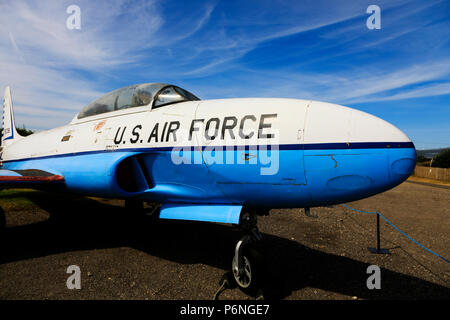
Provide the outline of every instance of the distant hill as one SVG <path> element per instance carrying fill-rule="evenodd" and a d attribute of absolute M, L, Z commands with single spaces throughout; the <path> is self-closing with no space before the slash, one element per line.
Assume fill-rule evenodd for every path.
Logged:
<path fill-rule="evenodd" d="M 420 150 L 416 150 L 418 156 L 422 156 L 428 159 L 431 159 L 439 153 L 444 150 L 449 148 L 440 148 L 438 149 L 430 149 Z"/>

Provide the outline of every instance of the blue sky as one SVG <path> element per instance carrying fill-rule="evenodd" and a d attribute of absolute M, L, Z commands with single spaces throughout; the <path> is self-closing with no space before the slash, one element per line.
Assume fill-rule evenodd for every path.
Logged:
<path fill-rule="evenodd" d="M 8 84 L 12 86 L 17 125 L 37 130 L 43 130 L 68 123 L 84 105 L 103 94 L 126 85 L 145 82 L 165 82 L 177 84 L 203 99 L 239 97 L 281 97 L 319 100 L 341 104 L 371 113 L 396 125 L 412 139 L 418 149 L 450 146 L 450 1 L 283 1 L 156 1 L 83 1 L 8 0 L 0 2 L 0 90 Z M 381 30 L 368 30 L 366 8 L 373 3 L 381 8 Z M 72 4 L 81 8 L 81 30 L 70 30 L 66 27 L 67 9 Z"/>

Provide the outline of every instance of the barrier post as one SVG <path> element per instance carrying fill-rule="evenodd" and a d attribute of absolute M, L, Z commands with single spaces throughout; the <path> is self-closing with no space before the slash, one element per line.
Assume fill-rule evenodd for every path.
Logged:
<path fill-rule="evenodd" d="M 380 217 L 378 213 L 376 214 L 377 218 L 376 225 L 377 225 L 376 230 L 377 244 L 376 248 L 373 248 L 369 247 L 368 249 L 371 253 L 378 254 L 390 254 L 389 250 L 387 249 L 381 249 L 380 244 Z"/>

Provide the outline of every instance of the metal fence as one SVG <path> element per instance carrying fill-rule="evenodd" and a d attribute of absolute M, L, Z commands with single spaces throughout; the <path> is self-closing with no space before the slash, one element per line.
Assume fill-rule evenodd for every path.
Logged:
<path fill-rule="evenodd" d="M 443 181 L 450 182 L 450 169 L 448 168 L 436 168 L 432 167 L 416 166 L 414 172 L 414 176 L 419 177 L 438 180 Z"/>

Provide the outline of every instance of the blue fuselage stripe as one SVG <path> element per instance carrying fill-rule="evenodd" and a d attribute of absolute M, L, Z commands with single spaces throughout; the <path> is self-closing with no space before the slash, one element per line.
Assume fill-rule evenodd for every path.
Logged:
<path fill-rule="evenodd" d="M 296 150 L 318 150 L 369 149 L 381 149 L 390 148 L 394 149 L 401 148 L 414 148 L 414 144 L 411 142 L 352 142 L 348 143 L 325 143 L 303 144 L 264 145 L 225 146 L 202 146 L 201 151 L 210 150 L 215 150 L 220 149 L 230 151 L 256 150 L 259 148 L 263 147 L 269 150 Z M 191 146 L 180 147 L 176 146 L 172 146 L 170 147 L 138 148 L 128 148 L 112 150 L 100 150 L 80 152 L 62 154 L 18 159 L 12 160 L 4 160 L 3 163 L 9 163 L 21 161 L 47 159 L 54 158 L 78 156 L 92 154 L 114 152 L 147 152 L 170 151 L 176 149 L 188 151 L 199 151 L 201 147 Z"/>
<path fill-rule="evenodd" d="M 10 125 L 11 129 L 11 136 L 8 137 L 3 139 L 5 142 L 5 140 L 14 139 L 14 128 L 15 126 L 13 120 L 13 115 L 12 111 L 13 112 L 12 108 L 10 108 L 11 117 L 11 121 Z"/>

